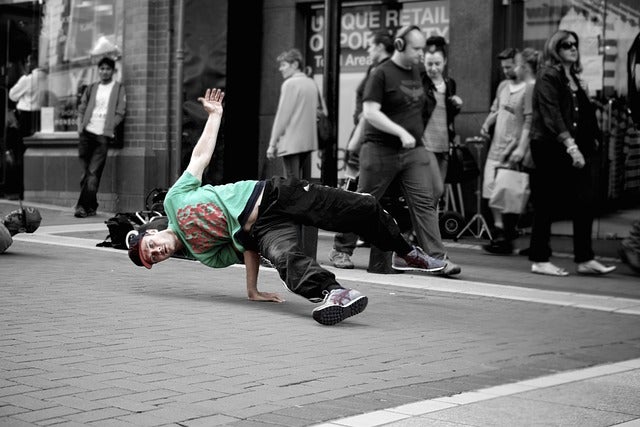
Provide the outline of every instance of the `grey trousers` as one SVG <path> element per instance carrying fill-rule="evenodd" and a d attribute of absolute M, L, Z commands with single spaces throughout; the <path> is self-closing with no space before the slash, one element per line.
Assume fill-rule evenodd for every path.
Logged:
<path fill-rule="evenodd" d="M 429 171 L 430 157 L 425 148 L 421 146 L 410 149 L 402 149 L 374 143 L 365 143 L 360 152 L 360 171 L 358 192 L 371 194 L 379 201 L 393 180 L 397 178 L 408 205 L 412 223 L 420 246 L 432 257 L 442 259 L 447 255 L 440 234 L 436 201 L 434 194 L 434 188 Z M 334 250 L 352 255 L 359 235 L 351 233 L 338 233 L 334 239 Z"/>

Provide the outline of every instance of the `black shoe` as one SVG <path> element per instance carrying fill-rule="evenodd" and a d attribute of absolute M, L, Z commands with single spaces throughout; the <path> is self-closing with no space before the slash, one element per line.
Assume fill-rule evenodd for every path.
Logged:
<path fill-rule="evenodd" d="M 86 218 L 88 214 L 87 213 L 87 212 L 83 207 L 79 206 L 77 207 L 76 207 L 74 215 L 77 218 Z"/>
<path fill-rule="evenodd" d="M 528 246 L 527 248 L 523 248 L 519 250 L 518 251 L 518 255 L 523 256 L 524 256 L 528 257 L 530 253 L 530 249 Z"/>
<path fill-rule="evenodd" d="M 89 209 L 87 210 L 86 211 L 86 215 L 87 217 L 92 216 L 96 216 L 97 214 L 97 213 L 96 209 Z"/>
<path fill-rule="evenodd" d="M 503 255 L 509 255 L 513 254 L 513 246 L 510 241 L 502 240 L 492 241 L 488 244 L 482 246 L 483 250 L 487 252 L 492 254 Z"/>

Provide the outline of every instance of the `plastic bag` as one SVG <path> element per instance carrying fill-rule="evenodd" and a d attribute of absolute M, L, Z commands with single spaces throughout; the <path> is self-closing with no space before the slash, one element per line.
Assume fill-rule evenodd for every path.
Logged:
<path fill-rule="evenodd" d="M 520 214 L 524 212 L 530 195 L 529 180 L 529 174 L 521 171 L 512 169 L 498 167 L 496 171 L 495 185 L 489 202 L 489 206 L 499 210 L 503 213 L 509 213 Z"/>

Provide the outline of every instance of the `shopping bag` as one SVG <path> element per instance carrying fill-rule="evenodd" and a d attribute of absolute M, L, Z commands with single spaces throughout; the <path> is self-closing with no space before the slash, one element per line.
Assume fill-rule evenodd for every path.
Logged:
<path fill-rule="evenodd" d="M 320 150 L 327 148 L 330 144 L 332 136 L 332 127 L 331 122 L 327 114 L 318 108 L 317 113 L 317 124 L 318 146 Z"/>
<path fill-rule="evenodd" d="M 524 212 L 527 204 L 530 193 L 529 182 L 529 174 L 521 171 L 507 168 L 498 167 L 496 171 L 494 186 L 489 202 L 489 206 L 499 210 L 503 213 L 509 213 L 520 214 Z"/>
<path fill-rule="evenodd" d="M 316 112 L 317 130 L 318 146 L 319 150 L 323 150 L 331 145 L 331 142 L 333 134 L 333 129 L 331 121 L 328 115 L 328 109 L 319 88 L 317 86 L 318 100 L 318 104 Z"/>

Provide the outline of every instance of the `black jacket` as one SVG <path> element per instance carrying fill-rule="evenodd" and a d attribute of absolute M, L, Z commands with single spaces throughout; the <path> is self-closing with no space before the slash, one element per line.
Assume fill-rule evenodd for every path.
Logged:
<path fill-rule="evenodd" d="M 579 145 L 592 149 L 595 141 L 601 141 L 601 135 L 593 105 L 588 100 L 588 96 L 580 84 L 580 80 L 576 75 L 572 75 L 578 87 L 578 91 L 574 94 L 569 85 L 569 81 L 561 65 L 544 67 L 534 85 L 532 104 L 533 110 L 530 136 L 531 140 L 557 141 L 558 144 L 563 144 L 564 140 L 570 137 L 574 138 Z M 579 97 L 583 100 L 583 105 L 587 105 L 587 108 L 578 109 Z M 579 122 L 587 128 L 578 129 Z M 583 140 L 587 137 L 592 140 L 588 141 Z M 564 144 L 559 146 L 564 149 Z"/>
<path fill-rule="evenodd" d="M 449 137 L 449 141 L 453 142 L 455 135 L 454 118 L 460 111 L 460 107 L 455 104 L 450 100 L 452 96 L 456 95 L 456 84 L 454 80 L 450 78 L 444 78 L 446 88 L 445 91 L 445 99 L 447 119 L 447 124 Z M 423 110 L 424 125 L 426 126 L 436 106 L 436 99 L 434 94 L 436 90 L 435 85 L 425 72 L 422 78 L 423 85 L 426 95 L 426 101 Z"/>

